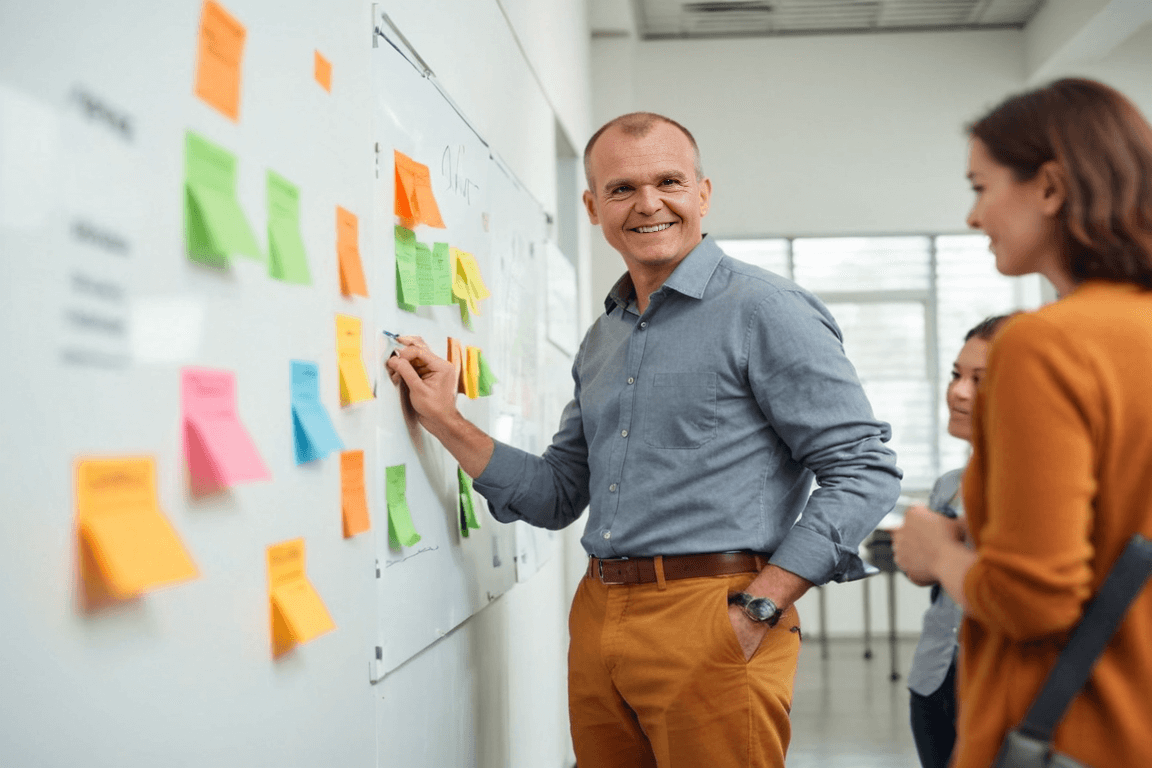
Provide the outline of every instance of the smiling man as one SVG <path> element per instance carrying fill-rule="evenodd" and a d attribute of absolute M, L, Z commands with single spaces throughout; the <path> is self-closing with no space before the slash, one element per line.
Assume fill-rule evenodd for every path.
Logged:
<path fill-rule="evenodd" d="M 677 122 L 648 112 L 613 119 L 591 138 L 585 150 L 587 212 L 628 269 L 605 299 L 605 310 L 586 334 L 573 366 L 574 393 L 550 447 L 538 457 L 495 441 L 462 417 L 455 407 L 456 371 L 415 337 L 401 337 L 410 345 L 388 362 L 395 381 L 404 380 L 422 424 L 453 453 L 500 521 L 522 520 L 545 528 L 561 529 L 589 510 L 582 542 L 591 557 L 570 614 L 569 691 L 571 727 L 578 765 L 598 768 L 783 766 L 790 733 L 789 712 L 801 635 L 794 602 L 812 585 L 859 578 L 866 573 L 857 546 L 896 502 L 900 478 L 885 422 L 876 421 L 842 345 L 836 322 L 817 299 L 788 280 L 728 257 L 701 229 L 712 196 L 694 138 Z"/>

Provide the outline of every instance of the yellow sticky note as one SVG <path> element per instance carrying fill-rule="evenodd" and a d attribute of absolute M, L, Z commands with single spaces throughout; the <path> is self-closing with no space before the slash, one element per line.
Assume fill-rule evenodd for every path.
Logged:
<path fill-rule="evenodd" d="M 460 300 L 467 301 L 470 295 L 468 289 L 467 274 L 461 259 L 462 251 L 454 247 L 450 248 L 452 271 L 452 289 L 454 297 Z"/>
<path fill-rule="evenodd" d="M 471 399 L 475 399 L 479 397 L 479 367 L 480 349 L 472 346 L 467 346 L 465 350 L 466 354 L 465 377 L 465 394 Z"/>
<path fill-rule="evenodd" d="M 315 79 L 326 91 L 331 92 L 331 81 L 332 67 L 330 62 L 318 51 L 314 51 L 314 75 Z"/>
<path fill-rule="evenodd" d="M 358 217 L 342 207 L 336 207 L 337 230 L 337 249 L 341 290 L 346 297 L 355 294 L 367 297 L 368 293 L 358 242 Z"/>
<path fill-rule="evenodd" d="M 113 597 L 123 599 L 149 589 L 197 577 L 196 568 L 173 528 L 160 510 L 156 490 L 154 460 L 148 456 L 113 459 L 81 459 L 76 466 L 76 482 L 78 529 L 96 562 L 99 574 Z"/>
<path fill-rule="evenodd" d="M 200 27 L 198 61 L 195 94 L 233 120 L 238 122 L 241 81 L 241 66 L 246 35 L 246 28 L 220 5 L 212 0 L 206 0 L 203 6 Z"/>
<path fill-rule="evenodd" d="M 350 450 L 341 453 L 341 474 L 343 533 L 344 537 L 349 538 L 370 529 L 370 523 L 364 478 L 364 450 Z"/>
<path fill-rule="evenodd" d="M 341 398 L 341 404 L 346 405 L 372 399 L 374 395 L 361 356 L 361 322 L 358 318 L 338 314 L 336 318 L 338 363 Z"/>
<path fill-rule="evenodd" d="M 279 655 L 298 643 L 307 642 L 335 628 L 334 623 L 321 598 L 307 578 L 305 568 L 305 543 L 303 537 L 267 547 L 267 563 L 272 620 L 272 641 L 275 654 Z"/>
<path fill-rule="evenodd" d="M 490 293 L 483 281 L 478 263 L 472 253 L 461 251 L 459 255 L 467 276 L 467 283 L 469 290 L 477 300 L 482 300 L 490 297 Z"/>

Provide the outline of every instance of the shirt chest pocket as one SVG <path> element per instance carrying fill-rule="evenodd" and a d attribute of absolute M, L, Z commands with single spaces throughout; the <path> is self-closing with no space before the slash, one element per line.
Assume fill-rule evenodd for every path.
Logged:
<path fill-rule="evenodd" d="M 717 374 L 709 372 L 653 373 L 648 389 L 643 439 L 651 447 L 671 449 L 692 449 L 701 447 L 715 437 L 717 429 L 716 393 L 717 387 Z"/>

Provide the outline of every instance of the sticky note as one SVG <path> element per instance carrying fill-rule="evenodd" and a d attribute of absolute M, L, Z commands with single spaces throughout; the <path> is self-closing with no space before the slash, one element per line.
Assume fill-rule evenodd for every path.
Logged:
<path fill-rule="evenodd" d="M 327 412 L 320 401 L 317 364 L 293 359 L 290 363 L 290 382 L 295 456 L 297 464 L 323 458 L 333 451 L 343 449 L 344 445 L 334 428 Z"/>
<path fill-rule="evenodd" d="M 389 540 L 392 547 L 398 549 L 402 546 L 413 546 L 422 538 L 415 530 L 406 499 L 406 465 L 397 465 L 386 468 L 386 491 L 389 525 Z"/>
<path fill-rule="evenodd" d="M 468 276 L 461 258 L 462 251 L 453 247 L 450 250 L 452 270 L 452 292 L 455 299 L 467 301 L 470 295 L 468 287 Z"/>
<path fill-rule="evenodd" d="M 214 0 L 205 0 L 201 16 L 195 94 L 229 118 L 238 123 L 241 81 L 241 66 L 246 35 L 245 27 Z"/>
<path fill-rule="evenodd" d="M 413 311 L 419 301 L 420 292 L 417 274 L 415 240 L 415 235 L 411 230 L 401 226 L 396 226 L 394 234 L 395 244 L 397 284 L 397 301 L 401 308 Z"/>
<path fill-rule="evenodd" d="M 270 474 L 250 436 L 239 418 L 234 372 L 199 368 L 184 368 L 181 373 L 181 394 L 183 414 L 185 455 L 191 479 L 195 485 L 219 488 L 246 481 L 269 479 Z"/>
<path fill-rule="evenodd" d="M 498 381 L 490 369 L 482 352 L 478 352 L 478 367 L 479 365 L 477 385 L 478 394 L 481 398 L 492 395 L 492 387 Z"/>
<path fill-rule="evenodd" d="M 480 529 L 480 524 L 476 518 L 472 484 L 472 479 L 458 466 L 458 481 L 461 517 L 461 534 L 467 538 L 470 529 Z"/>
<path fill-rule="evenodd" d="M 268 229 L 269 249 L 269 275 L 285 282 L 300 284 L 312 284 L 300 231 L 299 212 L 299 191 L 295 185 L 272 171 L 267 172 Z"/>
<path fill-rule="evenodd" d="M 458 374 L 457 388 L 457 392 L 461 394 L 466 393 L 464 375 L 464 370 L 466 362 L 463 345 L 456 339 L 449 337 L 447 341 L 448 345 L 446 359 L 455 366 Z"/>
<path fill-rule="evenodd" d="M 266 553 L 272 621 L 272 637 L 274 653 L 279 655 L 297 644 L 307 642 L 336 628 L 334 623 L 321 597 L 307 578 L 305 566 L 305 543 L 302 537 L 266 547 Z"/>
<path fill-rule="evenodd" d="M 370 530 L 370 524 L 365 485 L 364 454 L 363 450 L 350 450 L 341 453 L 341 476 L 343 537 L 348 538 Z"/>
<path fill-rule="evenodd" d="M 465 394 L 471 399 L 476 399 L 479 395 L 479 362 L 480 352 L 479 348 L 471 346 L 467 346 L 465 350 Z"/>
<path fill-rule="evenodd" d="M 438 228 L 445 228 L 432 188 L 430 172 L 427 166 L 417 162 L 400 152 L 394 151 L 395 169 L 395 200 L 394 213 L 407 223 L 413 225 L 421 223 Z"/>
<path fill-rule="evenodd" d="M 428 304 L 441 306 L 453 304 L 452 278 L 452 259 L 448 243 L 434 243 L 431 252 L 430 266 L 431 272 L 431 295 Z"/>
<path fill-rule="evenodd" d="M 489 298 L 491 294 L 483 281 L 478 262 L 472 253 L 463 251 L 457 251 L 457 258 L 465 273 L 467 285 L 470 293 L 478 300 Z"/>
<path fill-rule="evenodd" d="M 314 51 L 314 75 L 315 79 L 326 91 L 331 92 L 331 85 L 332 67 L 330 62 L 318 51 Z"/>
<path fill-rule="evenodd" d="M 76 500 L 79 533 L 97 563 L 99 574 L 107 587 L 106 592 L 120 600 L 150 589 L 195 578 L 198 571 L 173 528 L 160 509 L 157 496 L 155 463 L 151 457 L 127 457 L 112 459 L 81 458 L 76 465 Z"/>
<path fill-rule="evenodd" d="M 355 294 L 367 297 L 368 293 L 359 247 L 358 232 L 358 217 L 342 207 L 336 206 L 337 251 L 341 291 L 346 297 Z"/>
<path fill-rule="evenodd" d="M 184 224 L 186 248 L 191 259 L 217 266 L 226 266 L 231 255 L 244 255 L 259 259 L 263 258 L 236 196 L 236 159 L 231 153 L 188 131 L 185 135 L 185 165 Z"/>
<path fill-rule="evenodd" d="M 341 404 L 346 405 L 373 399 L 372 389 L 361 356 L 361 320 L 354 317 L 337 314 L 336 319 L 337 349 Z"/>

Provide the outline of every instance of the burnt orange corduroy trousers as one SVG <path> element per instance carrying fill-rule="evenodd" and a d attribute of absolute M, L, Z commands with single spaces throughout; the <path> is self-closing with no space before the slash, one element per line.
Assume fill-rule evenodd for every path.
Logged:
<path fill-rule="evenodd" d="M 606 585 L 593 576 L 582 579 L 570 612 L 569 693 L 571 727 L 578 768 L 782 768 L 790 736 L 789 714 L 801 638 L 796 610 L 790 606 L 747 663 L 728 616 L 727 595 L 744 589 L 756 574 L 738 574 L 631 585 Z"/>

